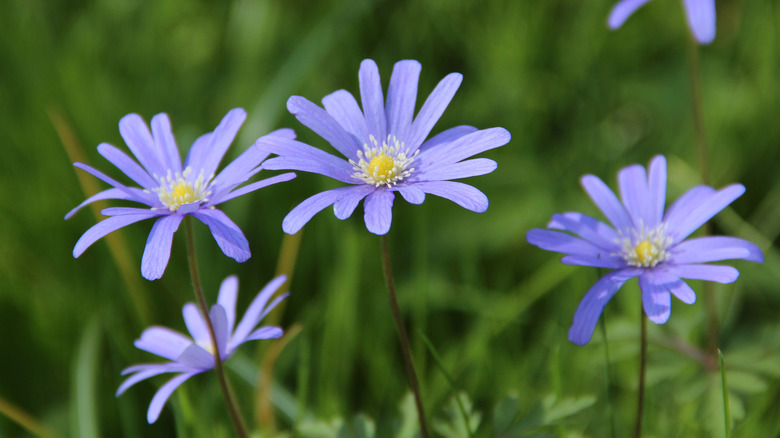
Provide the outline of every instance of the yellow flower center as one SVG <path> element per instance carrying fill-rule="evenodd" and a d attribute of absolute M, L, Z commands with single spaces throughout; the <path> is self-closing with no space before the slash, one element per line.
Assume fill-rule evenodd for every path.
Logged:
<path fill-rule="evenodd" d="M 211 177 L 204 181 L 203 171 L 194 182 L 187 179 L 192 171 L 188 166 L 182 173 L 173 174 L 170 170 L 166 178 L 158 178 L 161 184 L 155 191 L 157 192 L 159 199 L 163 206 L 171 211 L 177 211 L 181 205 L 206 202 L 212 193 L 209 189 L 209 184 Z"/>
<path fill-rule="evenodd" d="M 622 249 L 619 255 L 623 257 L 627 264 L 631 266 L 648 268 L 653 267 L 668 259 L 669 255 L 666 249 L 671 243 L 671 238 L 665 236 L 664 232 L 665 226 L 664 224 L 650 231 L 643 228 L 639 231 L 633 230 L 633 238 L 622 238 Z"/>
<path fill-rule="evenodd" d="M 349 160 L 356 172 L 352 176 L 374 186 L 385 185 L 389 188 L 411 175 L 415 168 L 408 168 L 419 151 L 415 152 L 411 157 L 407 156 L 408 152 L 404 144 L 394 137 L 390 136 L 380 146 L 374 136 L 369 136 L 372 147 L 367 144 L 363 145 L 363 150 L 357 152 L 358 161 Z"/>
<path fill-rule="evenodd" d="M 640 264 L 646 264 L 651 263 L 654 256 L 653 255 L 655 249 L 651 243 L 647 239 L 638 244 L 635 248 L 637 259 Z"/>

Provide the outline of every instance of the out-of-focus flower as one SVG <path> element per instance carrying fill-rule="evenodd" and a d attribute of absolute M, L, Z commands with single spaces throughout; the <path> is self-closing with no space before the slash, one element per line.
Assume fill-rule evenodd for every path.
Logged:
<path fill-rule="evenodd" d="M 213 369 L 215 365 L 214 347 L 204 318 L 194 303 L 187 303 L 183 308 L 184 321 L 191 337 L 186 336 L 174 330 L 165 327 L 155 326 L 146 329 L 134 344 L 138 348 L 170 360 L 172 362 L 142 364 L 131 366 L 122 371 L 122 375 L 131 374 L 121 385 L 116 392 L 116 397 L 138 382 L 163 373 L 178 373 L 157 391 L 150 404 L 147 415 L 148 422 L 152 423 L 156 421 L 165 403 L 175 389 L 194 375 Z M 231 357 L 240 345 L 251 340 L 280 338 L 284 332 L 279 327 L 267 326 L 256 328 L 257 324 L 288 294 L 281 295 L 268 305 L 269 300 L 286 279 L 285 275 L 275 278 L 265 286 L 252 302 L 236 327 L 236 304 L 238 289 L 238 279 L 234 276 L 230 276 L 223 281 L 220 288 L 217 304 L 212 306 L 209 316 L 214 329 L 220 360 L 224 362 Z"/>
<path fill-rule="evenodd" d="M 302 123 L 322 137 L 344 156 L 346 160 L 292 139 L 275 137 L 260 146 L 279 156 L 264 161 L 263 168 L 277 170 L 288 169 L 319 173 L 349 185 L 319 193 L 305 200 L 291 211 L 283 221 L 284 232 L 291 234 L 297 232 L 318 212 L 333 204 L 336 218 L 347 219 L 364 198 L 364 218 L 367 229 L 374 234 L 383 235 L 389 231 L 392 220 L 392 206 L 396 191 L 411 204 L 422 204 L 427 193 L 446 198 L 471 211 L 484 212 L 488 207 L 488 199 L 482 192 L 469 185 L 451 180 L 487 174 L 496 169 L 496 162 L 486 158 L 466 159 L 485 151 L 506 144 L 510 139 L 510 133 L 502 128 L 478 129 L 468 126 L 460 126 L 446 130 L 426 141 L 428 135 L 450 102 L 461 82 L 462 76 L 457 73 L 448 74 L 436 87 L 414 117 L 418 81 L 421 65 L 417 61 L 407 60 L 396 63 L 390 81 L 385 102 L 377 66 L 369 58 L 361 63 L 359 78 L 362 111 L 352 94 L 342 89 L 322 98 L 324 109 L 300 96 L 292 96 L 287 103 L 288 109 Z"/>
<path fill-rule="evenodd" d="M 698 42 L 702 44 L 709 44 L 714 40 L 716 33 L 716 17 L 715 0 L 682 0 L 687 20 L 692 33 Z M 617 29 L 640 7 L 651 0 L 620 0 L 613 8 L 608 18 L 608 26 L 612 29 Z"/>
<path fill-rule="evenodd" d="M 120 132 L 137 162 L 115 146 L 105 143 L 98 145 L 98 152 L 142 188 L 126 186 L 88 165 L 81 163 L 73 164 L 114 187 L 90 197 L 66 215 L 65 219 L 69 218 L 85 205 L 98 200 L 109 199 L 127 200 L 145 204 L 147 208 L 129 207 L 106 208 L 100 212 L 108 217 L 85 232 L 74 246 L 73 255 L 78 258 L 93 242 L 118 229 L 145 219 L 156 219 L 146 243 L 141 266 L 142 275 L 151 281 L 162 276 L 170 257 L 173 235 L 186 215 L 191 215 L 207 225 L 224 254 L 242 263 L 251 256 L 247 240 L 238 226 L 216 206 L 224 202 L 266 186 L 295 178 L 295 173 L 282 174 L 237 188 L 261 170 L 260 164 L 270 154 L 257 147 L 250 147 L 215 176 L 215 171 L 246 117 L 244 110 L 237 107 L 228 113 L 214 131 L 199 137 L 191 147 L 183 166 L 167 114 L 161 113 L 152 118 L 150 131 L 143 119 L 138 114 L 129 114 L 119 121 Z M 295 135 L 291 129 L 281 129 L 258 139 L 256 145 L 274 138 L 294 139 Z"/>
<path fill-rule="evenodd" d="M 581 213 L 573 212 L 554 215 L 547 229 L 532 229 L 527 234 L 528 242 L 543 249 L 567 254 L 561 261 L 567 264 L 589 266 L 614 270 L 601 278 L 587 293 L 579 305 L 569 332 L 569 339 L 580 346 L 588 343 L 604 307 L 627 280 L 638 276 L 645 315 L 656 324 L 665 324 L 671 313 L 671 294 L 689 305 L 695 302 L 695 293 L 683 279 L 705 280 L 726 283 L 734 282 L 740 273 L 731 266 L 704 264 L 708 262 L 736 259 L 763 262 L 763 254 L 757 246 L 742 239 L 723 236 L 711 236 L 686 239 L 694 231 L 744 193 L 745 189 L 741 184 L 734 184 L 719 190 L 704 185 L 696 186 L 685 193 L 664 213 L 666 182 L 666 161 L 662 155 L 651 160 L 648 173 L 642 165 L 627 166 L 618 173 L 620 201 L 601 179 L 592 175 L 581 177 L 581 185 L 610 222 L 611 226 Z"/>

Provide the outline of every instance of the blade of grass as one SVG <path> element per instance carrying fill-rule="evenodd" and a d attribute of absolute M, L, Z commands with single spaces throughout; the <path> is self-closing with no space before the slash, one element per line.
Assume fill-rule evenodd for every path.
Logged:
<path fill-rule="evenodd" d="M 276 423 L 273 411 L 271 395 L 273 368 L 279 355 L 289 342 L 295 338 L 302 331 L 303 327 L 299 324 L 294 324 L 280 340 L 272 344 L 264 358 L 259 375 L 259 383 L 257 387 L 255 399 L 255 405 L 258 407 L 256 412 L 258 424 L 264 427 L 268 435 L 272 437 L 276 435 Z"/>
<path fill-rule="evenodd" d="M 3 398 L 0 396 L 0 414 L 22 427 L 32 434 L 34 436 L 41 438 L 60 438 L 60 436 L 48 429 L 31 415 Z"/>
<path fill-rule="evenodd" d="M 727 373 L 725 365 L 725 358 L 720 349 L 718 349 L 719 361 L 721 372 L 723 396 L 724 421 L 725 435 L 726 438 L 731 438 L 731 418 L 729 398 L 727 377 Z"/>
<path fill-rule="evenodd" d="M 96 398 L 97 376 L 97 370 L 100 357 L 100 333 L 101 329 L 97 318 L 93 317 L 86 326 L 80 342 L 73 367 L 74 397 L 71 404 L 71 435 L 83 438 L 96 438 L 100 437 Z"/>

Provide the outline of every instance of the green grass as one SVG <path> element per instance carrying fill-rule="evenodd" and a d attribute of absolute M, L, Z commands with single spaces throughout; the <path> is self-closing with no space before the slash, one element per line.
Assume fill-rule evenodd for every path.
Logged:
<path fill-rule="evenodd" d="M 566 334 L 578 302 L 597 277 L 595 270 L 561 265 L 556 255 L 530 246 L 524 239 L 528 229 L 544 226 L 553 213 L 576 210 L 600 216 L 578 184 L 579 176 L 593 172 L 614 187 L 617 169 L 664 153 L 669 161 L 669 200 L 700 181 L 691 110 L 685 21 L 678 0 L 657 0 L 640 9 L 618 32 L 604 26 L 612 1 L 331 1 L 135 2 L 131 1 L 57 2 L 10 0 L 0 3 L 0 130 L 4 152 L 0 170 L 0 344 L 0 397 L 56 436 L 198 437 L 233 436 L 214 375 L 202 374 L 184 384 L 152 427 L 144 421 L 148 403 L 165 378 L 142 383 L 115 399 L 123 367 L 156 359 L 131 345 L 148 324 L 184 329 L 180 306 L 192 300 L 182 235 L 177 235 L 164 278 L 151 283 L 140 278 L 140 259 L 151 222 L 127 227 L 113 248 L 101 240 L 77 260 L 70 255 L 76 240 L 97 218 L 85 210 L 66 222 L 62 216 L 85 198 L 58 131 L 72 130 L 69 146 L 80 148 L 90 163 L 118 177 L 94 149 L 101 141 L 124 147 L 116 125 L 122 116 L 135 111 L 148 120 L 156 113 L 168 112 L 182 151 L 233 107 L 247 108 L 249 118 L 228 154 L 231 160 L 261 135 L 281 127 L 293 127 L 302 141 L 327 149 L 325 142 L 286 113 L 285 100 L 294 93 L 316 101 L 341 87 L 357 94 L 357 71 L 362 58 L 376 59 L 386 86 L 394 61 L 413 57 L 423 64 L 418 105 L 441 78 L 454 70 L 465 75 L 459 91 L 433 132 L 461 124 L 506 127 L 514 137 L 508 145 L 484 154 L 500 163 L 495 173 L 470 180 L 491 198 L 486 214 L 470 213 L 447 201 L 430 197 L 419 207 L 397 200 L 389 239 L 400 304 L 407 321 L 429 420 L 436 431 L 465 431 L 464 410 L 475 436 L 609 436 L 612 422 L 621 437 L 633 428 L 638 366 L 638 286 L 629 282 L 606 309 L 611 378 L 608 383 L 601 332 L 584 348 L 569 343 Z M 734 285 L 714 285 L 720 326 L 720 348 L 727 359 L 732 436 L 776 436 L 780 431 L 776 408 L 780 395 L 780 311 L 778 238 L 780 234 L 780 88 L 780 8 L 774 2 L 718 1 L 718 36 L 712 45 L 700 48 L 705 124 L 710 145 L 710 181 L 715 187 L 741 181 L 748 192 L 712 221 L 713 232 L 748 238 L 765 249 L 767 263 L 733 262 L 742 274 Z M 414 415 L 381 271 L 379 239 L 364 230 L 361 207 L 343 223 L 326 210 L 306 226 L 281 325 L 301 324 L 303 330 L 278 353 L 271 391 L 278 431 L 290 431 L 294 424 L 316 436 L 407 436 Z M 649 361 L 644 423 L 645 436 L 724 436 L 722 377 L 671 346 L 680 341 L 700 348 L 707 344 L 703 285 L 692 282 L 700 300 L 690 307 L 675 301 L 668 325 L 649 325 Z M 222 255 L 205 227 L 195 227 L 206 298 L 214 302 L 220 281 L 230 273 L 240 276 L 239 310 L 274 274 L 282 240 L 281 219 L 299 201 L 333 184 L 323 176 L 300 174 L 297 179 L 231 202 L 224 207 L 249 238 L 254 257 L 240 265 Z M 271 343 L 248 344 L 227 366 L 249 425 L 260 431 L 255 405 L 259 369 Z M 0 437 L 30 437 L 30 431 L 0 411 Z"/>

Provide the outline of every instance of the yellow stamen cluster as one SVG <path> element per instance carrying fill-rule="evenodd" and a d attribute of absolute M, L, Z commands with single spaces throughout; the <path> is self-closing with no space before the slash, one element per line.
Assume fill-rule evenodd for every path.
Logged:
<path fill-rule="evenodd" d="M 648 231 L 643 228 L 638 231 L 634 230 L 632 238 L 625 237 L 622 241 L 622 250 L 620 254 L 629 266 L 642 267 L 646 268 L 655 266 L 668 259 L 669 255 L 666 250 L 671 243 L 672 239 L 664 235 L 664 224 L 652 230 Z"/>
<path fill-rule="evenodd" d="M 169 210 L 175 212 L 182 205 L 198 202 L 199 203 L 205 202 L 211 194 L 209 187 L 210 177 L 206 181 L 202 171 L 198 177 L 194 182 L 187 179 L 193 170 L 188 167 L 182 172 L 173 174 L 170 170 L 166 178 L 159 177 L 161 185 L 156 189 L 160 202 Z"/>
<path fill-rule="evenodd" d="M 395 137 L 388 135 L 387 139 L 380 146 L 373 136 L 368 137 L 372 145 L 365 144 L 362 151 L 357 151 L 358 161 L 349 160 L 356 172 L 352 176 L 377 187 L 385 184 L 388 188 L 395 185 L 404 178 L 410 177 L 415 168 L 408 168 L 420 150 L 416 151 L 412 156 L 408 156 L 408 148 Z"/>

